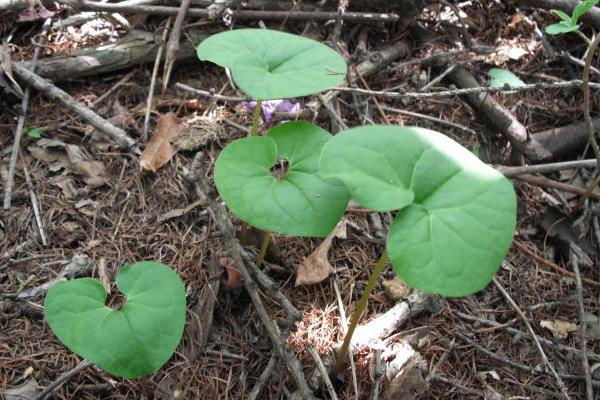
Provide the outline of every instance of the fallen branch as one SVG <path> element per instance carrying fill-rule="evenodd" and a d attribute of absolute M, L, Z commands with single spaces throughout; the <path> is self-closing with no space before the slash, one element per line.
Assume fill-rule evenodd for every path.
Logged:
<path fill-rule="evenodd" d="M 111 137 L 119 148 L 126 149 L 135 153 L 139 153 L 135 140 L 130 137 L 121 129 L 115 126 L 79 102 L 75 101 L 71 96 L 61 89 L 57 87 L 51 82 L 42 78 L 30 71 L 21 64 L 13 64 L 13 72 L 21 79 L 25 81 L 32 87 L 42 93 L 50 99 L 55 101 L 76 114 L 95 128 Z"/>
<path fill-rule="evenodd" d="M 577 194 L 582 196 L 587 195 L 587 189 L 577 186 L 552 180 L 541 176 L 537 176 L 525 174 L 517 176 L 516 179 L 522 180 L 526 182 L 534 184 L 539 186 L 551 188 Z M 596 191 L 590 193 L 588 197 L 600 200 L 600 192 Z"/>
<path fill-rule="evenodd" d="M 281 20 L 322 21 L 335 20 L 338 16 L 337 12 L 318 11 L 314 12 L 306 11 L 274 11 L 252 10 L 232 10 L 232 17 L 236 19 L 261 20 Z M 159 15 L 178 15 L 179 7 L 144 5 L 123 5 L 116 3 L 102 3 L 85 0 L 78 2 L 62 0 L 58 3 L 70 5 L 79 9 L 88 11 L 125 12 Z M 367 23 L 368 22 L 396 22 L 401 19 L 397 14 L 385 13 L 372 13 L 348 12 L 341 17 L 346 21 Z M 206 9 L 190 8 L 187 13 L 187 16 L 192 17 L 209 18 L 214 13 Z"/>
<path fill-rule="evenodd" d="M 529 156 L 532 161 L 546 161 L 551 159 L 555 159 L 562 156 L 577 152 L 584 148 L 588 141 L 588 136 L 585 122 L 581 122 L 551 129 L 532 134 L 531 136 L 536 142 L 541 143 L 544 148 L 548 153 L 543 157 L 536 158 Z M 592 124 L 595 130 L 600 130 L 600 118 L 592 119 Z"/>
<path fill-rule="evenodd" d="M 153 33 L 137 30 L 133 30 L 114 43 L 104 44 L 50 57 L 39 61 L 36 71 L 39 76 L 57 82 L 66 81 L 99 74 L 104 74 L 130 68 L 137 67 L 141 64 L 154 62 L 160 45 Z M 176 60 L 179 62 L 184 60 L 196 58 L 195 48 L 185 43 L 176 54 Z M 203 31 L 195 30 L 188 31 L 192 43 L 198 43 L 213 32 L 209 29 Z M 13 63 L 29 68 L 30 62 Z"/>

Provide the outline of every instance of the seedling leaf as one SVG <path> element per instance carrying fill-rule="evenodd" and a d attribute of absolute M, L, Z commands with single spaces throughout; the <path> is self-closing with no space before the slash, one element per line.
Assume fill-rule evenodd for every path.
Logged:
<path fill-rule="evenodd" d="M 558 16 L 561 20 L 567 22 L 572 23 L 572 20 L 570 16 L 561 10 L 555 9 L 551 9 L 550 11 L 554 14 Z"/>
<path fill-rule="evenodd" d="M 157 262 L 145 261 L 126 266 L 117 275 L 117 286 L 127 298 L 126 302 L 120 310 L 115 310 L 105 305 L 106 291 L 99 281 L 89 278 L 83 278 L 57 283 L 51 287 L 46 297 L 44 307 L 46 318 L 53 332 L 69 349 L 92 362 L 113 375 L 129 378 L 137 377 L 151 373 L 168 361 L 179 343 L 182 335 L 185 321 L 186 303 L 184 286 L 177 273 L 165 265 Z"/>
<path fill-rule="evenodd" d="M 317 126 L 302 122 L 290 122 L 273 128 L 264 136 L 243 138 L 229 144 L 220 154 L 215 166 L 214 180 L 222 198 L 234 214 L 243 220 L 261 229 L 296 236 L 326 236 L 336 225 L 343 213 L 349 200 L 349 196 L 344 186 L 339 183 L 324 179 L 318 172 L 319 155 L 324 144 L 330 139 L 331 135 Z M 278 163 L 278 159 L 287 161 L 287 172 L 272 172 L 271 168 Z"/>
<path fill-rule="evenodd" d="M 518 87 L 526 85 L 523 81 L 510 71 L 498 68 L 491 68 L 488 72 L 491 78 L 489 84 L 493 87 L 502 87 L 506 85 L 513 87 Z M 513 91 L 503 91 L 508 94 L 515 92 Z"/>
<path fill-rule="evenodd" d="M 334 87 L 342 82 L 346 74 L 346 63 L 339 53 L 325 45 L 313 40 L 279 31 L 258 29 L 240 29 L 219 33 L 206 39 L 197 47 L 197 53 L 200 60 L 209 61 L 224 67 L 230 68 L 234 80 L 241 90 L 254 98 L 264 100 L 297 97 L 316 93 Z"/>
<path fill-rule="evenodd" d="M 35 139 L 40 139 L 42 138 L 41 134 L 49 127 L 46 126 L 43 126 L 34 128 L 31 129 L 27 128 L 23 128 L 26 133 L 28 137 Z"/>
<path fill-rule="evenodd" d="M 326 144 L 322 154 L 321 165 L 323 175 L 342 180 L 348 187 L 351 195 L 363 205 L 383 212 L 402 207 L 391 225 L 387 240 L 387 250 L 397 275 L 412 287 L 426 291 L 452 296 L 461 296 L 471 294 L 483 288 L 497 271 L 511 243 L 515 225 L 516 200 L 512 185 L 500 173 L 483 163 L 469 151 L 444 135 L 426 129 L 403 127 L 371 126 L 355 128 L 339 133 Z M 393 187 L 397 187 L 402 200 L 395 203 Z"/>
<path fill-rule="evenodd" d="M 580 3 L 578 4 L 573 11 L 573 14 L 571 19 L 574 24 L 578 24 L 579 18 L 589 11 L 597 4 L 598 4 L 599 0 L 587 0 Z"/>
<path fill-rule="evenodd" d="M 561 34 L 575 31 L 579 29 L 578 25 L 571 22 L 565 21 L 561 21 L 561 22 L 547 26 L 545 29 L 548 34 L 553 35 Z"/>

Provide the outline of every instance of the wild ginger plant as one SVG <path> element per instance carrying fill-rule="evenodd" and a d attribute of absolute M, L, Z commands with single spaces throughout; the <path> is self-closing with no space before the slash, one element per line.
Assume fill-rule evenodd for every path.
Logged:
<path fill-rule="evenodd" d="M 515 225 L 516 198 L 510 182 L 463 147 L 440 133 L 418 128 L 383 126 L 369 126 L 354 128 L 332 136 L 317 126 L 303 122 L 290 122 L 274 127 L 263 136 L 255 137 L 261 100 L 307 95 L 330 87 L 340 82 L 345 72 L 345 65 L 338 54 L 320 43 L 279 32 L 260 30 L 241 30 L 222 33 L 208 39 L 197 48 L 199 57 L 230 69 L 234 81 L 245 93 L 258 100 L 250 137 L 234 141 L 223 150 L 217 159 L 214 176 L 216 186 L 225 203 L 240 219 L 262 229 L 298 236 L 326 236 L 341 218 L 350 196 L 362 205 L 375 211 L 399 211 L 390 227 L 385 251 L 376 266 L 358 304 L 336 366 L 339 371 L 354 329 L 389 255 L 397 275 L 414 288 L 450 296 L 462 296 L 474 293 L 488 284 L 497 271 L 510 245 Z"/>
<path fill-rule="evenodd" d="M 364 126 L 340 132 L 324 145 L 320 165 L 321 175 L 343 182 L 350 193 L 362 206 L 381 212 L 398 210 L 389 230 L 384 251 L 372 274 L 355 311 L 336 366 L 336 371 L 341 367 L 355 327 L 388 257 L 397 275 L 411 287 L 432 293 L 437 293 L 447 296 L 465 296 L 479 291 L 489 283 L 499 268 L 511 244 L 516 221 L 516 197 L 511 183 L 499 172 L 485 164 L 469 151 L 443 134 L 422 128 L 390 126 Z"/>
<path fill-rule="evenodd" d="M 134 378 L 152 373 L 166 363 L 174 352 L 181 339 L 185 323 L 186 301 L 184 285 L 176 272 L 166 265 L 157 262 L 145 261 L 123 267 L 119 272 L 116 279 L 117 286 L 126 297 L 126 301 L 119 310 L 114 309 L 105 305 L 107 293 L 104 287 L 98 280 L 90 278 L 82 278 L 55 283 L 49 290 L 44 301 L 44 313 L 52 331 L 65 346 L 107 372 L 119 377 Z"/>
<path fill-rule="evenodd" d="M 336 51 L 316 41 L 279 31 L 255 29 L 241 29 L 216 34 L 203 41 L 197 48 L 198 58 L 230 69 L 233 80 L 240 90 L 257 101 L 250 137 L 237 140 L 229 144 L 220 154 L 215 165 L 214 179 L 218 192 L 231 211 L 243 221 L 265 231 L 298 236 L 326 236 L 335 226 L 343 214 L 349 200 L 348 192 L 341 183 L 323 178 L 318 171 L 319 155 L 324 144 L 331 138 L 330 134 L 318 126 L 304 122 L 289 122 L 272 128 L 264 136 L 256 136 L 262 101 L 311 95 L 338 85 L 346 76 L 346 62 Z M 267 235 L 260 253 L 265 254 Z"/>

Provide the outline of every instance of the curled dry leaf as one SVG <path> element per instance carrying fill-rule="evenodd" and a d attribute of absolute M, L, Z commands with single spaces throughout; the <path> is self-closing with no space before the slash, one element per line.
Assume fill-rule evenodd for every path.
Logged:
<path fill-rule="evenodd" d="M 147 170 L 155 172 L 169 161 L 175 153 L 175 151 L 171 143 L 178 135 L 181 128 L 181 125 L 177 117 L 174 113 L 168 113 L 161 116 L 158 122 L 157 128 L 155 133 L 148 143 L 142 154 L 140 164 L 142 170 Z"/>
<path fill-rule="evenodd" d="M 98 161 L 89 161 L 81 149 L 77 146 L 69 144 L 65 146 L 65 152 L 71 165 L 71 170 L 76 174 L 81 175 L 88 186 L 92 188 L 96 188 L 106 184 L 106 179 L 104 178 L 105 172 L 105 168 L 102 162 Z"/>
<path fill-rule="evenodd" d="M 224 269 L 225 273 L 223 284 L 224 287 L 229 289 L 238 288 L 241 283 L 241 275 L 239 271 L 235 266 L 233 258 L 228 257 L 219 257 L 219 265 Z"/>
<path fill-rule="evenodd" d="M 332 243 L 333 238 L 338 236 L 339 232 L 345 232 L 346 222 L 344 218 L 335 228 L 323 241 L 312 254 L 310 254 L 298 268 L 296 276 L 295 286 L 315 284 L 327 279 L 333 271 L 333 268 L 328 260 L 328 253 Z"/>
<path fill-rule="evenodd" d="M 552 321 L 548 320 L 544 320 L 540 322 L 540 326 L 549 330 L 560 338 L 565 339 L 568 335 L 568 334 L 577 330 L 577 325 L 573 323 L 567 321 L 559 320 L 554 320 Z"/>

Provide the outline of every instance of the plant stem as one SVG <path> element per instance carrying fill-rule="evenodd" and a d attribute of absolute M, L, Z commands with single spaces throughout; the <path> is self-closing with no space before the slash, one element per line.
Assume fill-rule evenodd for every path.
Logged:
<path fill-rule="evenodd" d="M 262 100 L 257 100 L 256 106 L 254 111 L 253 118 L 252 126 L 250 131 L 249 136 L 255 136 L 257 135 L 258 127 L 260 122 L 262 107 Z"/>
<path fill-rule="evenodd" d="M 271 232 L 267 231 L 264 231 L 262 237 L 262 241 L 260 251 L 257 257 L 256 262 L 256 267 L 260 267 L 264 259 L 268 246 L 271 235 Z"/>
<path fill-rule="evenodd" d="M 600 44 L 600 34 L 598 34 L 591 43 L 586 53 L 585 62 L 583 71 L 582 88 L 584 96 L 584 115 L 586 130 L 588 134 L 590 144 L 597 160 L 597 175 L 593 182 L 588 188 L 586 194 L 582 197 L 578 203 L 577 208 L 580 208 L 599 183 L 600 185 L 600 148 L 596 140 L 594 129 L 590 113 L 590 98 L 589 79 L 590 69 L 595 51 Z"/>
<path fill-rule="evenodd" d="M 383 270 L 388 259 L 387 249 L 385 250 L 375 266 L 361 297 L 358 301 L 354 312 L 346 335 L 338 356 L 336 362 L 333 372 L 334 376 L 338 374 L 343 366 L 354 331 L 366 307 L 371 294 L 377 282 L 378 278 Z"/>

